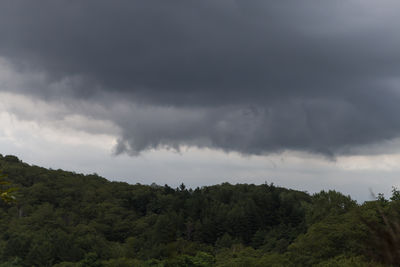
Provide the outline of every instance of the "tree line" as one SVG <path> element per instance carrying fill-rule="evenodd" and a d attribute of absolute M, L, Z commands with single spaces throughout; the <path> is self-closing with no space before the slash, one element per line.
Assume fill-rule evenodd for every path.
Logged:
<path fill-rule="evenodd" d="M 85 175 L 59 170 L 46 169 L 24 163 L 14 156 L 0 156 L 0 169 L 3 175 L 0 192 L 7 192 L 12 201 L 3 198 L 0 202 L 0 267 L 13 266 L 196 266 L 397 266 L 400 261 L 400 192 L 394 188 L 391 198 L 387 199 L 381 194 L 376 200 L 359 204 L 348 196 L 335 191 L 324 191 L 311 195 L 306 192 L 286 189 L 267 183 L 261 185 L 245 184 L 232 185 L 228 183 L 192 189 L 183 184 L 177 188 L 155 185 L 129 184 L 121 182 L 111 182 L 95 174 Z"/>

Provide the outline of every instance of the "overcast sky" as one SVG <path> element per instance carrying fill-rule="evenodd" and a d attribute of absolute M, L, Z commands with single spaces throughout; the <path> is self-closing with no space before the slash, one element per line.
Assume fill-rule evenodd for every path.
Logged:
<path fill-rule="evenodd" d="M 376 1 L 368 0 L 327 1 L 171 0 L 126 1 L 90 0 L 82 1 L 68 0 L 3 0 L 0 4 L 0 154 L 16 154 L 27 163 L 87 173 L 97 173 L 111 180 L 177 185 L 182 182 L 190 186 L 210 185 L 226 181 L 253 183 L 273 182 L 279 185 L 312 192 L 324 189 L 337 189 L 362 201 L 370 198 L 369 189 L 388 194 L 392 186 L 400 185 L 400 34 L 398 13 L 400 2 L 389 0 Z"/>

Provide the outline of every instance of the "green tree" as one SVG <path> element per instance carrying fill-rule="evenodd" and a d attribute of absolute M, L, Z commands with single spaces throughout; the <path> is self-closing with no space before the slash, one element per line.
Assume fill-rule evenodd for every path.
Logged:
<path fill-rule="evenodd" d="M 348 213 L 338 216 L 331 216 L 311 226 L 305 234 L 298 237 L 295 242 L 290 245 L 288 249 L 289 257 L 295 264 L 297 266 L 312 266 L 321 262 L 341 255 L 350 256 L 354 256 L 361 255 L 364 251 L 363 242 L 368 238 L 368 231 L 364 224 L 363 226 L 355 213 Z"/>
<path fill-rule="evenodd" d="M 7 203 L 13 202 L 16 199 L 14 193 L 17 189 L 13 187 L 10 187 L 11 183 L 5 180 L 6 176 L 0 172 L 0 196 L 1 200 Z"/>

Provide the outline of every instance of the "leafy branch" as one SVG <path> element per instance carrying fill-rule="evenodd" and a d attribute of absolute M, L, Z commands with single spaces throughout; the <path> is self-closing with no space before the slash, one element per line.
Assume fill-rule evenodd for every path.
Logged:
<path fill-rule="evenodd" d="M 10 186 L 11 183 L 6 180 L 6 175 L 0 173 L 0 197 L 4 202 L 9 203 L 14 202 L 16 199 L 14 192 L 18 190 L 17 188 L 11 187 Z"/>

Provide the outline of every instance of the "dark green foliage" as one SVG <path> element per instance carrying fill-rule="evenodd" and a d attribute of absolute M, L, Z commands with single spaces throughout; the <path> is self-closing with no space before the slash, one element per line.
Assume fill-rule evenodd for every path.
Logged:
<path fill-rule="evenodd" d="M 378 266 L 378 262 L 389 265 L 398 259 L 395 254 L 400 242 L 397 237 L 400 205 L 400 193 L 394 188 L 392 200 L 385 200 L 383 196 L 376 201 L 359 205 L 348 197 L 334 191 L 322 192 L 311 196 L 306 193 L 277 187 L 271 184 L 256 185 L 242 184 L 232 185 L 227 183 L 188 190 L 183 183 L 176 190 L 168 186 L 130 184 L 109 181 L 96 175 L 84 175 L 58 170 L 50 170 L 26 164 L 14 156 L 0 156 L 0 169 L 7 176 L 8 186 L 18 188 L 15 203 L 0 202 L 0 266 L 146 266 L 247 266 Z M 380 245 L 390 252 L 390 256 L 379 248 Z M 378 235 L 386 236 L 388 240 L 379 240 Z"/>

